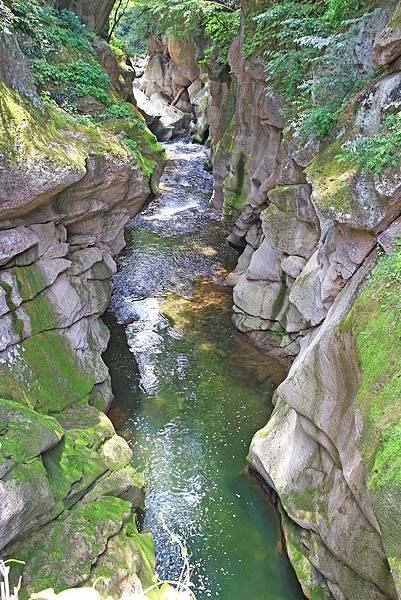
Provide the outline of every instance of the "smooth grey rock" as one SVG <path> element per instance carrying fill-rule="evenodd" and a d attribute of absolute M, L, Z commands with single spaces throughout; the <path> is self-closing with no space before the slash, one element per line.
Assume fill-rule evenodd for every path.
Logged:
<path fill-rule="evenodd" d="M 306 260 L 299 256 L 288 256 L 281 259 L 281 266 L 283 271 L 295 279 L 298 277 L 306 265 Z"/>

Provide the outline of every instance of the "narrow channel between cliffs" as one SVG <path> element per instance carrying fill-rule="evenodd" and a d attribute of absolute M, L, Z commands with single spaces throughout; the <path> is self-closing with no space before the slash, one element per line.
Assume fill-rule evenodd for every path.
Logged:
<path fill-rule="evenodd" d="M 265 600 L 268 589 L 270 600 L 299 600 L 304 597 L 282 547 L 278 518 L 256 479 L 245 475 L 246 456 L 253 433 L 264 425 L 272 410 L 271 399 L 275 387 L 286 376 L 283 367 L 254 348 L 249 339 L 235 331 L 230 319 L 231 293 L 223 283 L 228 270 L 234 266 L 237 254 L 225 240 L 228 231 L 219 214 L 209 209 L 213 178 L 205 169 L 205 148 L 183 138 L 165 145 L 169 161 L 161 181 L 161 196 L 128 225 L 127 246 L 118 259 L 119 269 L 114 281 L 110 312 L 105 321 L 111 328 L 111 341 L 105 359 L 111 373 L 115 400 L 109 415 L 118 433 L 127 440 L 133 451 L 133 466 L 145 473 L 145 507 L 143 529 L 152 532 L 156 544 L 157 572 L 160 579 L 178 579 L 182 566 L 180 551 L 163 528 L 162 517 L 173 532 L 179 535 L 188 548 L 197 599 L 220 598 L 224 600 Z"/>

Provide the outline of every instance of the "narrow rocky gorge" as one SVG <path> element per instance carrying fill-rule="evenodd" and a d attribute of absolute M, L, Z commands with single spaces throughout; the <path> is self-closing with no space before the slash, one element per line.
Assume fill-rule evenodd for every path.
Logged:
<path fill-rule="evenodd" d="M 306 595 L 315 598 L 397 598 L 399 593 L 399 521 L 397 471 L 400 385 L 399 358 L 399 306 L 393 302 L 400 290 L 395 267 L 373 267 L 383 252 L 395 263 L 401 227 L 398 159 L 377 176 L 360 170 L 352 159 L 340 160 L 340 149 L 359 139 L 379 135 L 389 117 L 399 111 L 401 78 L 399 67 L 401 48 L 399 22 L 400 6 L 396 2 L 376 3 L 374 9 L 360 12 L 343 47 L 338 50 L 336 70 L 349 69 L 361 83 L 369 80 L 343 109 L 334 133 L 323 144 L 310 139 L 303 143 L 287 130 L 284 99 L 272 88 L 266 92 L 266 60 L 260 55 L 246 58 L 246 38 L 253 26 L 252 16 L 270 3 L 242 2 L 242 30 L 229 49 L 229 69 L 208 70 L 208 113 L 214 181 L 212 205 L 234 223 L 229 241 L 243 249 L 236 269 L 226 280 L 234 289 L 234 324 L 269 355 L 292 367 L 285 382 L 277 390 L 272 420 L 254 437 L 248 461 L 278 494 L 288 552 Z M 150 76 L 164 93 L 167 81 L 152 68 Z M 162 50 L 153 48 L 154 61 L 160 64 Z M 192 44 L 195 57 L 202 41 Z"/>
<path fill-rule="evenodd" d="M 233 288 L 233 322 L 267 357 L 281 362 L 289 372 L 273 396 L 274 409 L 268 424 L 253 437 L 248 462 L 276 494 L 286 550 L 306 598 L 331 600 L 395 600 L 401 596 L 400 489 L 401 481 L 400 264 L 401 210 L 398 114 L 401 102 L 401 4 L 395 0 L 364 3 L 343 24 L 337 44 L 325 50 L 330 59 L 312 72 L 315 83 L 346 74 L 357 83 L 338 109 L 330 130 L 321 137 L 300 135 L 292 125 L 285 96 L 268 81 L 269 52 L 258 39 L 260 18 L 277 5 L 266 0 L 241 0 L 239 31 L 223 59 L 201 28 L 184 38 L 168 32 L 148 37 L 147 59 L 127 58 L 112 39 L 105 41 L 112 0 L 25 2 L 0 0 L 0 556 L 22 560 L 13 577 L 23 573 L 22 599 L 47 588 L 95 587 L 103 598 L 128 597 L 155 583 L 155 561 L 151 535 L 138 532 L 135 515 L 143 500 L 144 477 L 132 467 L 132 451 L 106 416 L 113 398 L 109 372 L 101 357 L 109 341 L 109 330 L 100 318 L 109 306 L 116 256 L 125 245 L 124 228 L 156 195 L 166 156 L 159 143 L 186 132 L 195 142 L 206 144 L 214 188 L 210 208 L 225 216 L 230 244 L 239 252 L 238 264 L 225 283 Z"/>

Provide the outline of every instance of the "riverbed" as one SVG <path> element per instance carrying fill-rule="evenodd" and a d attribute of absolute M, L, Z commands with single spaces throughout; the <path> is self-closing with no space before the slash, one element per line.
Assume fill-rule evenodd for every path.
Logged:
<path fill-rule="evenodd" d="M 232 290 L 224 286 L 225 275 L 234 268 L 237 255 L 225 240 L 228 231 L 219 214 L 209 210 L 213 179 L 206 169 L 204 148 L 183 139 L 166 144 L 169 161 L 161 183 L 161 195 L 130 223 L 126 235 L 128 245 L 118 259 L 119 270 L 114 279 L 114 291 L 106 320 L 111 330 L 111 342 L 105 358 L 111 373 L 115 400 L 110 415 L 118 433 L 128 441 L 134 453 L 133 464 L 146 475 L 146 495 L 143 528 L 154 535 L 159 578 L 178 578 L 182 565 L 180 551 L 163 528 L 163 522 L 182 539 L 188 550 L 197 599 L 246 600 L 300 600 L 304 597 L 282 547 L 277 513 L 257 481 L 246 469 L 246 455 L 252 435 L 266 423 L 272 410 L 271 399 L 275 389 L 285 376 L 282 367 L 254 348 L 247 337 L 236 332 L 230 320 Z"/>

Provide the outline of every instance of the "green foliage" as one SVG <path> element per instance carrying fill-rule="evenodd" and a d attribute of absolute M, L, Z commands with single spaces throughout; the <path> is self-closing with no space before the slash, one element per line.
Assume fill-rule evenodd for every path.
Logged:
<path fill-rule="evenodd" d="M 118 35 L 125 40 L 134 54 L 143 54 L 147 52 L 146 39 L 150 36 L 156 38 L 162 35 L 172 35 L 179 39 L 199 38 L 202 34 L 211 43 L 205 51 L 203 57 L 199 57 L 201 62 L 205 63 L 209 60 L 215 60 L 221 64 L 226 64 L 229 46 L 239 30 L 240 18 L 239 4 L 235 1 L 215 2 L 208 0 L 138 0 L 131 5 L 122 19 L 117 29 Z"/>
<path fill-rule="evenodd" d="M 396 167 L 400 161 L 401 141 L 401 114 L 397 113 L 387 117 L 380 126 L 376 134 L 372 136 L 361 137 L 346 144 L 338 155 L 338 159 L 343 162 L 354 161 L 358 168 L 375 177 L 379 177 L 385 168 L 389 168 Z"/>
<path fill-rule="evenodd" d="M 240 11 L 228 12 L 220 10 L 210 14 L 204 23 L 204 33 L 206 38 L 212 42 L 210 46 L 204 52 L 204 56 L 199 62 L 202 64 L 209 64 L 207 63 L 214 60 L 222 66 L 228 63 L 228 53 L 230 46 L 240 27 Z"/>
<path fill-rule="evenodd" d="M 133 153 L 137 153 L 141 151 L 140 147 L 137 141 L 131 139 L 125 136 L 122 139 L 127 146 Z"/>
<path fill-rule="evenodd" d="M 117 102 L 112 105 L 104 111 L 100 117 L 105 119 L 110 118 L 132 118 L 133 113 L 131 104 L 124 102 Z"/>
<path fill-rule="evenodd" d="M 77 112 L 77 99 L 89 95 L 107 106 L 111 104 L 109 77 L 98 64 L 90 43 L 96 37 L 84 27 L 73 13 L 66 11 L 57 11 L 47 4 L 37 1 L 12 0 L 11 7 L 14 17 L 14 26 L 24 33 L 20 47 L 29 58 L 36 85 L 48 104 L 51 100 L 72 114 Z"/>
<path fill-rule="evenodd" d="M 31 65 L 37 84 L 40 86 L 50 82 L 57 84 L 76 84 L 79 86 L 92 86 L 105 89 L 111 84 L 108 76 L 97 63 L 87 63 L 80 60 L 66 64 L 53 64 L 41 59 L 32 59 Z"/>
<path fill-rule="evenodd" d="M 112 88 L 110 79 L 97 60 L 90 43 L 96 37 L 84 27 L 73 13 L 58 11 L 37 0 L 32 1 L 12 0 L 13 26 L 24 33 L 21 44 L 23 52 L 28 56 L 32 72 L 47 113 L 60 114 L 60 128 L 74 129 L 83 133 L 82 140 L 89 139 L 94 151 L 115 153 L 126 156 L 129 149 L 145 176 L 151 175 L 158 160 L 163 160 L 161 149 L 132 104 L 117 100 L 117 94 Z M 17 104 L 12 96 L 6 104 L 7 111 L 12 113 L 12 130 L 23 131 L 23 123 L 31 118 Z M 75 146 L 71 144 L 72 156 L 64 156 L 64 148 L 57 159 L 61 162 L 72 161 L 81 169 L 87 152 L 86 144 L 82 141 L 82 152 L 75 153 Z M 54 160 L 54 143 L 36 148 L 35 143 L 26 144 L 18 145 L 27 155 L 30 150 L 46 156 L 50 152 Z M 15 160 L 18 156 L 9 135 L 0 131 L 0 143 Z M 113 43 L 123 51 L 126 45 L 113 38 Z M 60 106 L 68 115 L 59 112 L 55 111 Z M 36 118 L 36 124 L 42 126 L 42 119 Z M 39 135 L 33 140 L 48 140 Z M 90 114 L 85 114 L 86 106 L 90 106 Z M 48 135 L 54 139 L 54 132 L 52 128 Z M 128 127 L 129 135 L 121 134 Z M 90 97 L 87 101 L 81 99 L 86 96 Z M 97 105 L 91 98 L 102 104 Z"/>
<path fill-rule="evenodd" d="M 97 63 L 87 63 L 80 60 L 68 64 L 47 62 L 45 59 L 32 59 L 31 66 L 35 81 L 39 88 L 49 84 L 63 87 L 61 93 L 53 93 L 54 99 L 66 109 L 73 109 L 73 105 L 75 100 L 80 97 L 89 95 L 95 98 L 100 102 L 106 105 L 111 105 L 111 100 L 109 93 L 110 81 L 108 76 Z"/>
<path fill-rule="evenodd" d="M 73 13 L 66 11 L 59 12 L 46 4 L 42 4 L 37 1 L 29 2 L 22 0 L 12 0 L 11 9 L 14 16 L 14 25 L 28 36 L 21 40 L 22 49 L 29 56 L 40 58 L 50 58 L 56 54 L 62 46 L 83 53 L 93 53 L 89 41 L 94 38 L 94 34 L 85 28 Z"/>
<path fill-rule="evenodd" d="M 126 41 L 119 38 L 113 35 L 109 43 L 109 44 L 115 55 L 118 60 L 121 61 L 125 59 L 130 53 L 129 47 Z"/>
<path fill-rule="evenodd" d="M 347 44 L 353 34 L 352 27 L 359 19 L 348 20 L 364 3 L 360 0 L 328 0 L 324 2 L 297 2 L 293 0 L 272 4 L 266 12 L 248 17 L 245 33 L 244 54 L 247 58 L 260 54 L 267 59 L 266 73 L 268 85 L 283 96 L 286 102 L 285 115 L 289 122 L 289 129 L 294 131 L 302 143 L 311 137 L 319 141 L 328 135 L 343 106 L 344 102 L 360 83 L 360 77 L 355 69 L 348 65 L 341 59 L 341 54 L 346 52 Z"/>
<path fill-rule="evenodd" d="M 379 284 L 385 281 L 387 285 L 380 289 L 380 306 L 382 310 L 392 309 L 401 311 L 401 296 L 399 292 L 401 288 L 401 239 L 395 239 L 395 249 L 390 253 L 381 257 L 372 275 L 371 280 L 373 284 Z"/>

